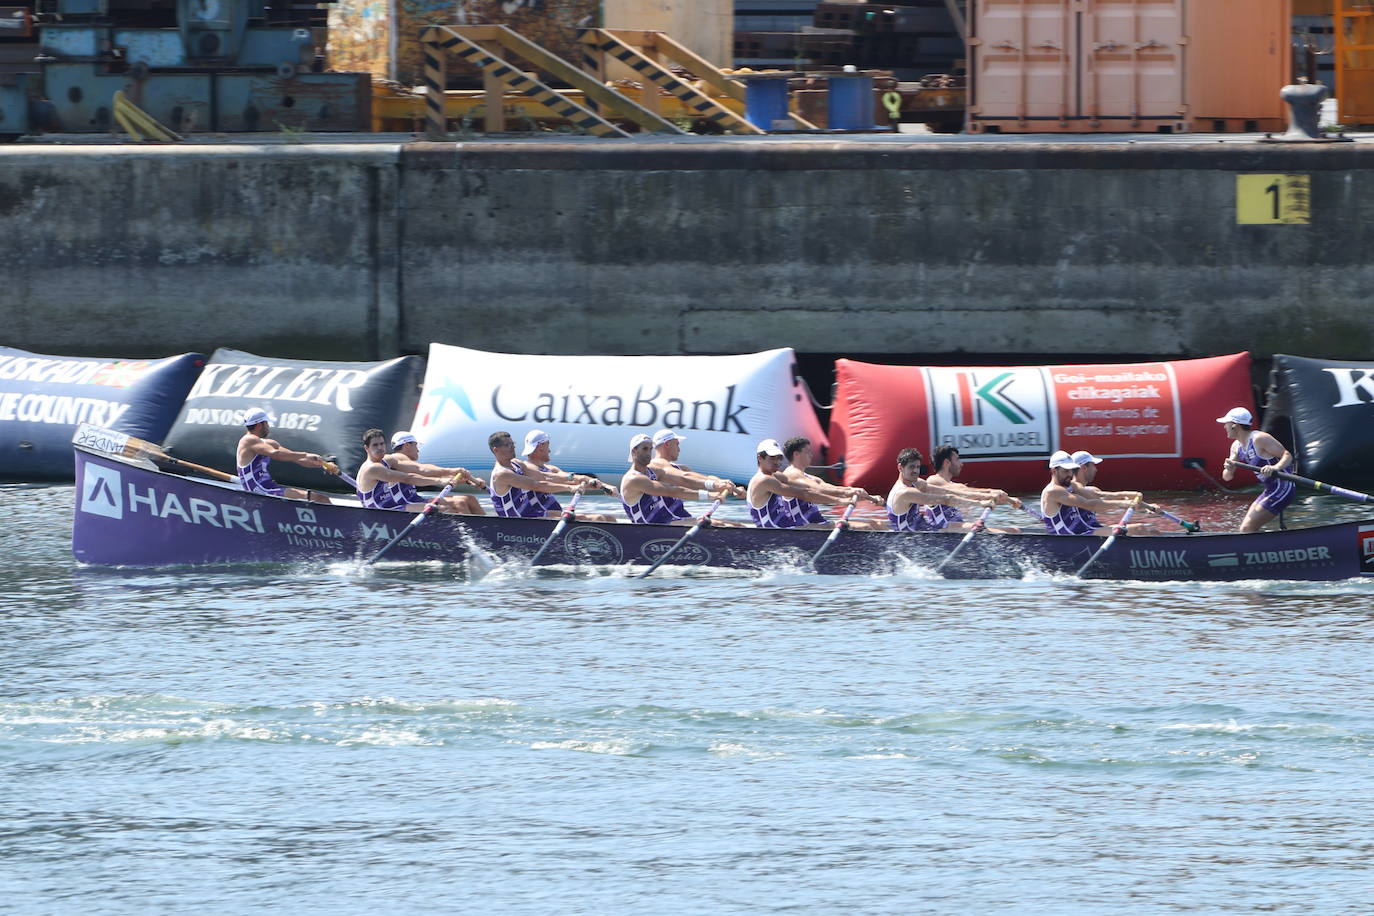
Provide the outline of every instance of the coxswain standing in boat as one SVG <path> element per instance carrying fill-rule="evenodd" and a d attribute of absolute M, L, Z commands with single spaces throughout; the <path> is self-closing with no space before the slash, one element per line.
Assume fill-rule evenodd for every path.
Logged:
<path fill-rule="evenodd" d="M 1044 525 L 1049 533 L 1057 535 L 1106 535 L 1111 531 L 1097 519 L 1096 512 L 1114 508 L 1127 508 L 1136 503 L 1139 493 L 1096 496 L 1084 491 L 1074 478 L 1081 466 L 1066 451 L 1058 450 L 1049 458 L 1048 466 L 1051 470 L 1051 479 L 1042 492 L 1040 501 Z M 1154 506 L 1141 505 L 1149 511 L 1156 511 Z M 1137 530 L 1138 526 L 1128 526 L 1127 532 Z"/>
<path fill-rule="evenodd" d="M 868 501 L 879 506 L 885 505 L 883 498 L 869 493 L 863 488 L 841 486 L 828 483 L 821 478 L 808 472 L 814 461 L 814 451 L 808 438 L 797 436 L 786 441 L 782 447 L 785 464 L 779 474 L 786 482 L 808 488 L 826 495 L 839 498 L 846 502 L 852 499 Z M 789 509 L 804 524 L 829 524 L 828 520 L 815 502 L 799 498 L 788 499 Z M 848 524 L 851 528 L 870 530 L 887 528 L 885 520 L 874 518 L 851 518 Z"/>
<path fill-rule="evenodd" d="M 1023 508 L 1022 501 L 1001 489 L 973 487 L 956 481 L 963 468 L 958 449 L 950 445 L 942 445 L 934 450 L 932 458 L 935 472 L 924 479 L 927 485 L 936 490 L 943 490 L 975 500 L 993 500 L 999 505 L 1010 505 L 1018 510 Z M 972 528 L 974 523 L 966 522 L 958 509 L 948 505 L 937 505 L 930 508 L 929 520 L 936 531 L 953 526 L 965 530 Z M 1019 533 L 1020 529 L 1013 527 L 1001 527 L 987 530 L 999 533 Z"/>
<path fill-rule="evenodd" d="M 472 476 L 461 468 L 441 475 L 439 480 L 428 474 L 411 472 L 399 469 L 388 460 L 385 434 L 381 429 L 373 428 L 362 434 L 366 457 L 356 474 L 357 486 L 356 491 L 364 508 L 414 512 L 421 512 L 428 501 L 414 488 L 418 486 L 434 486 L 450 479 L 455 483 L 473 480 Z M 468 514 L 463 498 L 445 497 L 438 505 L 439 511 L 457 514 Z"/>
<path fill-rule="evenodd" d="M 785 528 L 830 529 L 834 525 L 828 522 L 806 523 L 791 510 L 791 500 L 797 500 L 828 505 L 837 505 L 849 502 L 854 496 L 833 496 L 808 486 L 790 481 L 781 475 L 786 460 L 783 450 L 775 439 L 765 439 L 758 443 L 756 450 L 757 471 L 747 486 L 748 503 L 755 526 L 759 528 Z"/>
<path fill-rule="evenodd" d="M 1234 477 L 1236 464 L 1241 463 L 1259 466 L 1258 478 L 1264 489 L 1251 504 L 1239 529 L 1240 533 L 1255 533 L 1275 518 L 1279 518 L 1282 528 L 1282 513 L 1296 495 L 1296 483 L 1275 476 L 1274 472 L 1279 470 L 1293 472 L 1294 461 L 1290 452 L 1273 436 L 1265 432 L 1253 429 L 1253 416 L 1247 408 L 1237 407 L 1228 411 L 1225 416 L 1216 419 L 1223 425 L 1227 436 L 1233 440 L 1222 474 L 1222 480 L 1230 482 Z"/>
<path fill-rule="evenodd" d="M 395 470 L 431 479 L 430 485 L 441 485 L 450 480 L 480 488 L 486 488 L 486 481 L 471 474 L 469 470 L 459 467 L 450 468 L 419 462 L 419 440 L 409 431 L 402 430 L 393 434 L 390 448 L 383 460 L 384 464 Z M 478 499 L 469 493 L 446 497 L 445 505 L 455 506 L 443 510 L 470 515 L 484 515 L 484 511 Z M 423 498 L 410 483 L 401 483 L 400 488 L 407 502 L 425 502 Z"/>
<path fill-rule="evenodd" d="M 535 428 L 526 434 L 521 454 L 526 459 L 525 466 L 532 465 L 548 479 L 571 483 L 578 479 L 585 480 L 589 489 L 600 489 L 610 496 L 616 496 L 615 488 L 590 475 L 576 475 L 550 463 L 551 453 L 551 440 L 548 432 Z M 560 502 L 550 493 L 538 493 L 537 497 L 544 507 L 548 517 L 560 517 L 563 510 Z M 614 521 L 609 517 L 583 513 L 580 518 L 593 521 Z"/>
<path fill-rule="evenodd" d="M 652 435 L 653 452 L 649 465 L 657 479 L 662 483 L 697 491 L 715 491 L 723 484 L 730 487 L 730 496 L 743 498 L 746 489 L 730 481 L 701 474 L 680 463 L 681 445 L 687 438 L 665 427 Z M 683 500 L 673 497 L 665 497 L 665 504 L 675 519 L 686 519 L 692 517 Z"/>
<path fill-rule="evenodd" d="M 623 509 L 631 522 L 645 524 L 668 524 L 686 526 L 695 524 L 697 520 L 690 515 L 681 518 L 669 509 L 668 501 L 694 499 L 703 500 L 726 499 L 732 492 L 734 485 L 727 481 L 718 481 L 715 490 L 702 490 L 668 483 L 662 479 L 652 466 L 653 444 L 651 437 L 645 434 L 636 434 L 629 442 L 629 459 L 631 466 L 622 478 L 620 492 Z M 737 523 L 716 520 L 713 516 L 709 524 L 724 527 L 738 527 Z"/>
<path fill-rule="evenodd" d="M 577 492 L 592 485 L 592 479 L 579 475 L 546 475 L 530 464 L 516 460 L 514 438 L 508 431 L 498 431 L 489 436 L 488 445 L 496 460 L 489 479 L 488 488 L 495 514 L 502 517 L 542 518 L 561 516 L 561 511 L 549 511 L 540 496 L 544 494 Z M 615 521 L 609 516 L 579 513 L 578 518 L 593 521 Z"/>
<path fill-rule="evenodd" d="M 331 503 L 328 497 L 313 490 L 279 486 L 271 476 L 267 466 L 273 460 L 289 461 L 306 467 L 325 469 L 329 473 L 337 473 L 337 468 L 332 469 L 319 454 L 296 451 L 282 447 L 276 440 L 268 438 L 270 427 L 268 414 L 263 409 L 255 408 L 247 410 L 243 421 L 247 430 L 237 443 L 236 454 L 237 476 L 244 491 L 248 492 L 316 502 L 327 505 Z"/>
<path fill-rule="evenodd" d="M 930 513 L 922 510 L 927 506 L 963 506 L 987 508 L 997 504 L 992 498 L 978 499 L 934 487 L 920 477 L 923 458 L 918 449 L 905 447 L 898 454 L 899 477 L 890 490 L 886 502 L 890 530 L 902 532 L 925 532 L 939 530 Z"/>

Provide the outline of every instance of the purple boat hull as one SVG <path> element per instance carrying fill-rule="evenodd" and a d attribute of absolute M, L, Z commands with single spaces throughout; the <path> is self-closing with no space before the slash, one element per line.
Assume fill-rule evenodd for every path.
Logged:
<path fill-rule="evenodd" d="M 73 528 L 73 554 L 83 563 L 110 566 L 208 565 L 366 560 L 401 531 L 413 515 L 349 505 L 320 505 L 246 493 L 223 485 L 162 472 L 147 463 L 110 456 L 78 447 L 76 451 L 77 498 Z M 1337 580 L 1374 574 L 1374 522 L 1352 522 L 1245 536 L 1234 533 L 1122 537 L 1089 569 L 1091 578 L 1147 580 Z M 463 562 L 478 553 L 502 560 L 532 557 L 553 531 L 555 520 L 434 515 L 388 551 L 385 560 Z M 1103 544 L 1099 537 L 983 533 L 974 538 L 941 573 L 950 578 L 1019 578 L 1027 573 L 1072 574 Z M 671 564 L 752 570 L 804 564 L 822 546 L 828 531 L 707 527 L 672 557 Z M 963 532 L 907 533 L 849 530 L 821 559 L 815 572 L 830 574 L 878 574 L 917 565 L 935 568 L 963 538 Z M 686 531 L 674 526 L 573 522 L 549 548 L 542 564 L 650 565 Z"/>

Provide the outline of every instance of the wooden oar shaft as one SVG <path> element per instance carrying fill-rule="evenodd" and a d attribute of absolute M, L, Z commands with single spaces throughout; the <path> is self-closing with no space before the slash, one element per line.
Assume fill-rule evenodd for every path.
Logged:
<path fill-rule="evenodd" d="M 985 507 L 973 526 L 947 556 L 941 562 L 936 568 L 935 572 L 940 573 L 945 567 L 977 533 L 985 528 L 986 520 L 992 511 L 992 507 Z"/>
<path fill-rule="evenodd" d="M 855 510 L 857 503 L 857 499 L 851 501 L 825 541 L 808 563 L 809 568 L 814 568 L 816 563 L 830 548 L 842 532 L 848 529 L 850 517 Z"/>
<path fill-rule="evenodd" d="M 1126 530 L 1129 520 L 1135 511 L 1136 505 L 1134 504 L 1127 509 L 1118 523 L 1113 529 L 1111 534 L 1098 549 L 1076 573 L 1077 578 L 1082 578 L 1084 574 L 1094 563 L 1100 557 L 1111 547 L 1119 535 L 1123 534 Z"/>
<path fill-rule="evenodd" d="M 1125 527 L 1135 512 L 1135 504 L 1132 504 L 1113 528 L 1112 533 L 1092 555 L 1075 574 L 1081 579 L 1091 565 L 1098 562 L 1098 558 L 1108 551 L 1120 536 L 1125 533 Z"/>
<path fill-rule="evenodd" d="M 449 482 L 437 496 L 433 497 L 417 515 L 394 537 L 368 560 L 365 565 L 373 565 L 392 547 L 406 536 L 436 510 L 441 500 L 445 498 L 453 488 L 453 483 Z"/>
<path fill-rule="evenodd" d="M 1272 472 L 1274 476 L 1313 488 L 1319 492 L 1328 492 L 1335 495 L 1361 502 L 1374 502 L 1374 496 L 1301 476 L 1280 470 L 1276 470 Z M 1261 471 L 1261 467 L 1240 462 L 1235 462 L 1233 466 L 1253 471 L 1257 473 Z"/>
<path fill-rule="evenodd" d="M 560 519 L 549 536 L 530 560 L 531 565 L 537 564 L 547 550 L 567 526 L 574 516 L 576 506 L 582 495 L 582 491 L 578 491 L 574 495 L 568 507 L 564 510 Z"/>
<path fill-rule="evenodd" d="M 129 436 L 123 449 L 123 455 L 130 457 L 156 459 L 173 465 L 195 471 L 225 482 L 237 482 L 238 478 L 234 475 L 215 469 L 190 462 L 171 456 L 160 446 L 133 436 Z"/>
<path fill-rule="evenodd" d="M 1160 515 L 1178 524 L 1182 527 L 1189 533 L 1201 530 L 1201 525 L 1196 522 L 1184 519 L 1161 507 L 1155 506 Z"/>
<path fill-rule="evenodd" d="M 688 531 L 642 574 L 637 578 L 645 578 L 666 562 L 668 558 L 704 527 L 710 523 L 711 516 L 722 503 L 722 499 L 716 499 L 704 514 L 690 527 Z"/>

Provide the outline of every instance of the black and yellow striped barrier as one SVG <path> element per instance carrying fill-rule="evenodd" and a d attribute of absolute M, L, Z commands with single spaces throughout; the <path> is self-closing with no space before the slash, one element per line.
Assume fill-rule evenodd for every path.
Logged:
<path fill-rule="evenodd" d="M 499 81 L 510 89 L 529 97 L 585 132 L 602 137 L 627 137 L 626 133 L 594 113 L 569 101 L 544 84 L 529 77 L 509 63 L 484 50 L 476 41 L 459 33 L 459 29 L 447 27 L 430 27 L 422 33 L 421 40 L 424 47 L 424 66 L 427 130 L 432 138 L 441 138 L 447 133 L 443 115 L 443 95 L 445 79 L 444 54 L 450 52 Z"/>
<path fill-rule="evenodd" d="M 681 134 L 685 131 L 615 91 L 557 56 L 506 27 L 487 26 L 438 26 L 425 29 L 420 38 L 423 43 L 427 133 L 439 139 L 447 133 L 444 115 L 445 55 L 451 53 L 484 72 L 484 80 L 493 80 L 513 91 L 528 97 L 587 133 L 603 137 L 628 137 L 627 133 L 609 122 L 591 108 L 598 108 L 635 123 L 649 131 Z M 482 42 L 493 43 L 583 92 L 587 106 L 578 105 L 484 48 Z"/>
<path fill-rule="evenodd" d="M 767 133 L 699 91 L 690 84 L 673 74 L 610 31 L 602 29 L 589 30 L 594 37 L 589 43 L 595 50 L 610 56 L 634 70 L 645 81 L 666 91 L 683 102 L 684 106 L 693 112 L 693 116 L 713 123 L 724 130 L 736 133 L 761 134 Z"/>

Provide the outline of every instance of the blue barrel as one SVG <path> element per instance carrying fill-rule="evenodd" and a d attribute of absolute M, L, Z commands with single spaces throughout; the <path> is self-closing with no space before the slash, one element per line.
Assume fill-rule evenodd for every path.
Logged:
<path fill-rule="evenodd" d="M 873 79 L 866 76 L 837 75 L 828 77 L 828 107 L 827 128 L 833 130 L 871 130 L 876 127 L 874 116 L 875 108 Z"/>
<path fill-rule="evenodd" d="M 748 122 L 765 131 L 772 130 L 775 121 L 789 119 L 788 106 L 788 77 L 737 75 L 733 78 L 746 80 L 745 117 Z"/>

